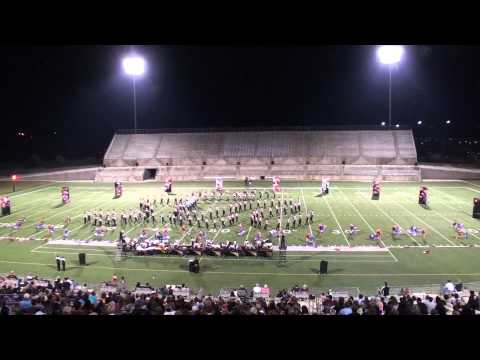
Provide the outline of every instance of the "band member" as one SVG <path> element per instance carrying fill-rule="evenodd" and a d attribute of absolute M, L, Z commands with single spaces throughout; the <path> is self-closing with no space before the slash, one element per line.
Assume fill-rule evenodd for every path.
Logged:
<path fill-rule="evenodd" d="M 245 235 L 246 234 L 246 230 L 244 228 L 242 224 L 240 224 L 239 227 L 239 231 L 238 235 L 241 236 Z"/>
<path fill-rule="evenodd" d="M 356 226 L 352 224 L 350 224 L 348 229 L 346 231 L 349 236 L 349 240 L 350 239 L 352 240 L 354 235 L 355 235 L 359 232 L 359 228 Z"/>
<path fill-rule="evenodd" d="M 427 236 L 427 232 L 425 228 L 421 229 L 421 236 L 423 241 L 425 241 Z"/>
<path fill-rule="evenodd" d="M 419 204 L 423 206 L 427 206 L 428 194 L 428 189 L 426 186 L 422 186 L 419 193 Z"/>
<path fill-rule="evenodd" d="M 415 225 L 412 225 L 408 230 L 408 232 L 410 235 L 414 237 L 418 235 L 419 233 L 419 231 Z"/>
<path fill-rule="evenodd" d="M 312 246 L 316 248 L 317 247 L 316 240 L 316 239 L 313 233 L 309 232 L 306 236 L 306 242 L 307 246 Z"/>
<path fill-rule="evenodd" d="M 168 177 L 165 182 L 164 189 L 165 187 L 165 191 L 169 196 L 172 191 L 172 185 L 173 183 L 172 178 Z"/>
<path fill-rule="evenodd" d="M 319 233 L 322 234 L 325 232 L 326 232 L 327 226 L 324 224 L 319 224 L 318 229 L 319 229 Z"/>
<path fill-rule="evenodd" d="M 60 260 L 62 268 L 62 271 L 65 271 L 66 263 L 66 261 L 64 257 L 62 256 L 61 255 Z"/>
<path fill-rule="evenodd" d="M 397 224 L 392 227 L 392 236 L 394 237 L 398 237 L 401 233 L 401 227 Z"/>

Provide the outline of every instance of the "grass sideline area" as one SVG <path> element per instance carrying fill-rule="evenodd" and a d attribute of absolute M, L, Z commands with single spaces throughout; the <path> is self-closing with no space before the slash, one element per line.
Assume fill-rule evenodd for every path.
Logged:
<path fill-rule="evenodd" d="M 385 234 L 382 239 L 387 251 L 351 252 L 289 252 L 285 263 L 276 254 L 271 258 L 224 258 L 202 257 L 200 274 L 188 273 L 187 258 L 168 256 L 137 257 L 132 255 L 120 262 L 115 259 L 115 248 L 94 246 L 53 245 L 41 240 L 0 240 L 0 274 L 13 270 L 20 274 L 34 273 L 45 277 L 66 276 L 93 284 L 109 280 L 113 274 L 124 275 L 130 284 L 147 281 L 154 285 L 184 283 L 196 290 L 201 288 L 215 294 L 221 289 L 266 282 L 274 291 L 297 284 L 307 284 L 313 289 L 357 288 L 366 293 L 372 293 L 386 281 L 395 287 L 442 283 L 449 279 L 455 282 L 471 282 L 480 280 L 480 221 L 472 218 L 473 197 L 480 196 L 480 181 L 436 182 L 423 182 L 429 189 L 430 202 L 427 210 L 417 204 L 420 183 L 383 183 L 380 201 L 371 201 L 371 182 L 332 182 L 330 195 L 319 197 L 320 181 L 282 181 L 282 191 L 276 198 L 298 201 L 302 204 L 302 213 L 312 210 L 315 214 L 312 229 L 317 237 L 317 244 L 325 246 L 374 246 L 369 237 L 374 229 L 381 228 Z M 35 230 L 35 224 L 41 220 L 48 224 L 62 224 L 67 216 L 72 218 L 70 239 L 93 239 L 93 226 L 83 224 L 83 215 L 86 210 L 115 210 L 138 209 L 139 198 L 166 198 L 162 183 L 124 183 L 124 196 L 114 200 L 114 184 L 85 182 L 79 183 L 19 182 L 15 193 L 11 194 L 11 182 L 0 183 L 0 194 L 10 194 L 12 202 L 12 215 L 0 218 L 0 224 L 11 223 L 24 216 L 27 222 L 17 230 L 0 227 L 0 237 L 31 238 L 43 239 L 47 232 Z M 198 190 L 213 190 L 213 181 L 174 182 L 172 200 Z M 427 229 L 427 240 L 402 234 L 397 240 L 391 236 L 391 228 L 395 223 L 406 229 L 412 225 Z M 304 245 L 309 226 L 304 224 L 286 236 L 288 245 Z M 226 231 L 216 231 L 209 235 L 217 242 L 238 240 L 238 224 Z M 471 233 L 468 239 L 456 239 L 452 226 L 454 220 L 464 223 Z M 67 273 L 57 273 L 54 258 L 56 254 L 64 255 L 67 260 Z M 250 229 L 248 206 L 246 211 L 240 213 L 240 221 L 249 231 L 247 235 L 252 240 L 257 229 Z M 70 186 L 71 203 L 61 205 L 60 190 L 63 185 Z M 350 240 L 343 231 L 352 223 L 360 227 L 360 233 Z M 228 192 L 244 189 L 243 182 L 225 181 L 224 186 Z M 328 275 L 317 275 L 320 259 L 329 261 Z M 211 206 L 226 207 L 229 203 L 222 201 L 214 204 L 200 202 L 200 211 L 205 212 Z M 271 189 L 271 181 L 255 181 L 251 189 Z M 139 225 L 125 228 L 129 236 L 137 236 L 144 227 Z M 87 253 L 88 266 L 80 267 L 78 263 L 78 252 Z M 179 227 L 171 226 L 170 239 L 183 238 Z M 328 231 L 320 237 L 317 228 L 319 223 L 327 224 Z M 108 232 L 105 241 L 116 241 L 118 230 Z M 165 206 L 156 209 L 156 218 L 171 211 Z M 184 238 L 185 242 L 199 230 L 195 223 L 190 234 Z M 62 237 L 62 229 L 53 234 L 54 240 Z M 271 219 L 270 228 L 275 227 L 276 219 Z M 430 251 L 429 255 L 424 253 L 427 246 Z"/>

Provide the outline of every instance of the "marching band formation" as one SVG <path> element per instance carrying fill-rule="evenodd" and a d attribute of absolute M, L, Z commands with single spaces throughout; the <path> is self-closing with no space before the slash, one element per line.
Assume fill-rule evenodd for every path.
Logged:
<path fill-rule="evenodd" d="M 300 199 L 285 198 L 279 199 L 276 194 L 281 191 L 279 177 L 272 178 L 272 190 L 245 189 L 240 191 L 231 192 L 225 191 L 222 177 L 215 180 L 215 190 L 192 192 L 184 198 L 180 197 L 140 198 L 138 208 L 118 211 L 97 209 L 85 211 L 82 224 L 94 227 L 93 237 L 97 240 L 102 240 L 108 232 L 121 228 L 119 242 L 125 251 L 131 251 L 137 254 L 151 254 L 156 253 L 188 255 L 192 254 L 231 255 L 258 255 L 271 256 L 274 242 L 286 247 L 285 235 L 304 227 L 310 228 L 305 237 L 305 245 L 317 247 L 317 239 L 311 228 L 314 222 L 314 211 L 302 211 Z M 36 231 L 47 231 L 50 236 L 57 230 L 63 230 L 63 239 L 68 239 L 70 235 L 69 225 L 72 219 L 66 218 L 64 225 L 47 224 L 42 220 L 35 225 Z M 424 241 L 427 235 L 426 229 L 418 228 L 413 225 L 405 231 L 397 224 L 392 227 L 391 236 L 396 239 L 403 234 L 413 237 L 421 236 Z M 233 241 L 218 244 L 213 241 L 220 232 L 229 232 L 233 227 L 239 242 Z M 463 223 L 454 221 L 453 226 L 457 239 L 467 239 L 469 234 Z M 346 230 L 332 229 L 336 233 L 343 231 L 351 241 L 360 233 L 360 228 L 351 223 Z M 9 196 L 0 197 L 0 201 L 3 217 L 11 214 Z M 372 200 L 380 200 L 380 181 L 376 178 L 372 185 Z M 419 204 L 426 207 L 428 198 L 428 187 L 422 186 L 419 193 Z M 12 223 L 0 223 L 0 227 L 9 227 L 17 231 L 26 221 L 24 217 Z M 374 242 L 382 244 L 382 229 L 376 229 L 368 238 Z M 70 189 L 65 185 L 61 190 L 61 199 L 64 204 L 70 202 Z M 182 238 L 171 241 L 169 231 L 173 228 L 179 228 Z M 116 199 L 123 195 L 123 184 L 118 181 L 114 183 Z M 171 196 L 173 182 L 171 178 L 166 178 L 164 192 Z M 321 195 L 329 194 L 329 179 L 322 179 Z M 139 237 L 128 238 L 127 233 L 138 227 L 143 228 Z M 251 225 L 248 229 L 241 223 L 240 214 L 247 214 Z M 182 240 L 192 233 L 196 227 L 197 233 L 187 246 Z M 327 224 L 318 224 L 318 234 L 320 238 L 327 230 Z M 256 232 L 251 242 L 247 238 L 252 230 Z M 480 206 L 480 199 L 474 199 L 474 206 Z M 214 239 L 209 239 L 208 233 L 215 233 Z M 266 232 L 267 238 L 262 237 L 262 230 Z"/>

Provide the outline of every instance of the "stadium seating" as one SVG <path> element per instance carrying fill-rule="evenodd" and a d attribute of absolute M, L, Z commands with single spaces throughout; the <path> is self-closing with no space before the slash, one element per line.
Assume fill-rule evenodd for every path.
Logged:
<path fill-rule="evenodd" d="M 284 178 L 310 179 L 315 180 L 327 175 L 333 179 L 358 180 L 367 180 L 380 175 L 385 180 L 420 180 L 420 170 L 415 166 L 417 159 L 413 135 L 411 130 L 379 131 L 282 131 L 179 133 L 115 135 L 104 157 L 104 167 L 96 176 L 96 181 L 110 181 L 115 178 L 129 178 L 141 180 L 137 173 L 124 167 L 138 167 L 141 174 L 141 168 L 152 167 L 157 169 L 157 179 L 162 180 L 169 175 L 181 180 L 194 180 L 219 176 L 239 178 L 246 176 L 280 176 Z"/>

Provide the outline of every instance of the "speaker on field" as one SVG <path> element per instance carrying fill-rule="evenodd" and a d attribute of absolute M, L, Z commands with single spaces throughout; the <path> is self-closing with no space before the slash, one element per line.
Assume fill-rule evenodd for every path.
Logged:
<path fill-rule="evenodd" d="M 320 263 L 320 274 L 327 274 L 328 272 L 328 261 L 326 261 L 322 260 Z"/>
<path fill-rule="evenodd" d="M 79 260 L 79 264 L 82 265 L 86 265 L 86 254 L 84 253 L 79 253 L 78 256 Z"/>
<path fill-rule="evenodd" d="M 473 216 L 473 218 L 475 218 L 480 219 L 480 198 L 474 198 Z"/>

